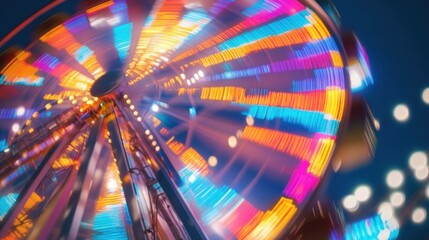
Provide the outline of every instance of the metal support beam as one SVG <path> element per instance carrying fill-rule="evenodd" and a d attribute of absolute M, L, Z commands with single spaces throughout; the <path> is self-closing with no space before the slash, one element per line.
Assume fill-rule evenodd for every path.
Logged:
<path fill-rule="evenodd" d="M 84 212 L 91 186 L 92 180 L 94 176 L 97 164 L 102 147 L 100 143 L 102 136 L 101 132 L 103 124 L 103 119 L 99 119 L 92 128 L 88 137 L 82 159 L 77 178 L 75 182 L 66 213 L 62 226 L 61 233 L 59 239 L 76 239 L 79 230 L 82 217 Z"/>
<path fill-rule="evenodd" d="M 36 190 L 40 183 L 48 172 L 52 165 L 54 161 L 58 159 L 74 137 L 75 135 L 71 136 L 69 135 L 53 146 L 48 152 L 45 156 L 43 160 L 24 187 L 20 193 L 13 207 L 9 211 L 3 219 L 1 223 L 0 238 L 3 239 L 8 233 L 10 228 L 12 227 L 13 223 L 17 216 L 22 210 L 25 204 L 28 200 L 32 193 Z"/>
<path fill-rule="evenodd" d="M 132 223 L 132 228 L 133 234 L 135 239 L 150 239 L 145 231 L 146 228 L 143 215 L 139 205 L 137 192 L 136 194 L 133 184 L 132 177 L 130 174 L 130 169 L 124 145 L 122 139 L 121 134 L 115 114 L 112 114 L 107 124 L 107 127 L 110 133 L 110 137 L 112 141 L 112 148 L 116 161 L 119 171 L 123 189 L 130 216 Z"/>
<path fill-rule="evenodd" d="M 184 201 L 177 189 L 177 185 L 181 185 L 182 181 L 166 154 L 163 154 L 164 151 L 156 152 L 149 141 L 140 136 L 144 136 L 144 131 L 143 127 L 144 123 L 136 122 L 134 117 L 130 117 L 126 114 L 128 109 L 121 105 L 120 101 L 116 100 L 115 103 L 127 119 L 131 126 L 129 126 L 132 130 L 128 131 L 133 135 L 136 140 L 135 147 L 146 154 L 161 166 L 161 170 L 151 168 L 152 172 L 156 172 L 156 177 L 167 198 L 165 200 L 162 195 L 153 196 L 155 201 L 159 201 L 158 209 L 165 219 L 176 239 L 177 238 L 182 237 L 187 238 L 180 232 L 184 227 L 189 235 L 191 239 L 207 239 L 197 221 Z M 171 216 L 168 212 L 167 205 L 172 205 L 176 215 L 176 216 Z M 175 219 L 177 215 L 183 225 L 183 226 L 176 225 Z M 147 187 L 152 191 L 151 195 L 158 190 L 152 189 L 153 185 Z M 139 167 L 142 169 L 146 169 L 147 165 Z M 153 131 L 152 134 L 156 135 L 157 131 Z M 157 135 L 157 139 L 161 139 L 161 137 Z M 158 143 L 161 144 L 162 140 Z"/>
<path fill-rule="evenodd" d="M 168 175 L 165 170 L 161 169 L 156 173 L 156 176 L 160 185 L 161 186 L 173 207 L 173 208 L 181 220 L 191 239 L 197 240 L 207 239 L 201 228 L 198 223 L 193 216 L 190 210 L 187 206 L 174 184 Z"/>
<path fill-rule="evenodd" d="M 64 211 L 69 201 L 70 195 L 72 191 L 73 186 L 76 180 L 78 170 L 74 166 L 70 171 L 69 175 L 63 183 L 62 187 L 58 190 L 53 198 L 49 202 L 41 214 L 34 223 L 33 229 L 28 236 L 28 239 L 37 239 L 41 240 L 43 239 L 47 239 L 52 232 L 56 224 L 60 218 Z"/>

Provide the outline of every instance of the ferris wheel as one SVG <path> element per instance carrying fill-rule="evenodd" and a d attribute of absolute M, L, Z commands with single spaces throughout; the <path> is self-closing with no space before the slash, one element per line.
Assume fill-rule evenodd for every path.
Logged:
<path fill-rule="evenodd" d="M 38 20 L 39 26 L 21 25 L 19 31 L 31 33 L 34 40 L 25 47 L 13 47 L 14 35 L 3 41 L 0 69 L 0 138 L 4 143 L 0 153 L 0 238 L 61 239 L 91 238 L 130 239 L 271 239 L 287 234 L 289 226 L 297 217 L 321 182 L 349 117 L 352 87 L 359 87 L 372 81 L 365 52 L 355 36 L 342 34 L 333 8 L 323 8 L 314 1 L 282 0 L 219 0 L 215 1 L 173 0 L 144 1 L 128 0 L 51 3 L 31 17 Z"/>

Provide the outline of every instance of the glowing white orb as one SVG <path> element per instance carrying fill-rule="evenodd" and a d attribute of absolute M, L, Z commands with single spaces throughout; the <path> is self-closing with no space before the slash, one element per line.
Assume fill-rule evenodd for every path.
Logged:
<path fill-rule="evenodd" d="M 216 157 L 215 156 L 211 156 L 208 158 L 208 162 L 209 166 L 214 167 L 218 164 L 218 161 Z"/>
<path fill-rule="evenodd" d="M 422 100 L 425 102 L 423 103 L 429 104 L 429 88 L 426 88 L 422 93 Z"/>
<path fill-rule="evenodd" d="M 394 108 L 393 113 L 395 119 L 400 122 L 406 122 L 409 118 L 410 114 L 408 106 L 404 104 L 399 104 Z"/>
<path fill-rule="evenodd" d="M 21 106 L 22 107 L 18 107 L 16 110 L 16 115 L 19 116 L 23 116 L 25 112 L 25 108 Z"/>
<path fill-rule="evenodd" d="M 365 202 L 371 197 L 372 191 L 370 187 L 366 185 L 360 185 L 355 189 L 354 194 L 355 198 L 360 202 Z"/>
<path fill-rule="evenodd" d="M 390 195 L 390 203 L 395 207 L 400 207 L 404 204 L 405 200 L 405 196 L 403 192 L 395 192 Z"/>
<path fill-rule="evenodd" d="M 354 195 L 347 195 L 342 201 L 342 203 L 345 209 L 351 212 L 355 212 L 359 207 L 359 202 Z"/>
<path fill-rule="evenodd" d="M 392 188 L 396 188 L 400 187 L 403 183 L 404 179 L 404 175 L 402 171 L 398 170 L 393 170 L 389 172 L 386 178 L 386 182 L 389 187 Z"/>
<path fill-rule="evenodd" d="M 417 207 L 419 208 L 414 209 L 411 215 L 411 219 L 414 223 L 419 224 L 424 222 L 426 218 L 426 214 L 427 214 L 425 209 L 421 207 Z"/>
<path fill-rule="evenodd" d="M 425 152 L 421 151 L 416 151 L 418 152 L 414 152 L 409 158 L 409 162 L 408 162 L 411 169 L 416 170 L 422 168 L 427 165 L 428 158 Z"/>
<path fill-rule="evenodd" d="M 236 137 L 234 136 L 230 136 L 228 139 L 228 143 L 229 147 L 234 148 L 236 147 L 238 142 Z"/>

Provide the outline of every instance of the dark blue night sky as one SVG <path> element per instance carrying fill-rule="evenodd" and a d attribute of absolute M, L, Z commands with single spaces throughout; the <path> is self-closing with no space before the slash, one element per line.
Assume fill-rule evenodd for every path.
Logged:
<path fill-rule="evenodd" d="M 355 171 L 345 174 L 333 175 L 329 192 L 338 199 L 352 192 L 355 187 L 360 184 L 367 184 L 373 187 L 374 194 L 370 202 L 364 205 L 362 212 L 376 211 L 378 204 L 384 201 L 392 191 L 388 188 L 385 182 L 386 175 L 390 169 L 402 169 L 409 172 L 405 179 L 405 184 L 400 190 L 405 191 L 407 201 L 414 197 L 417 193 L 426 187 L 427 182 L 418 182 L 410 171 L 408 165 L 408 160 L 411 154 L 416 151 L 429 151 L 429 126 L 429 105 L 424 103 L 421 96 L 424 89 L 429 87 L 428 71 L 429 67 L 429 26 L 429 16 L 427 12 L 429 8 L 429 2 L 416 0 L 406 1 L 374 1 L 370 0 L 350 1 L 333 0 L 334 3 L 341 15 L 344 28 L 352 29 L 359 37 L 367 51 L 371 62 L 371 69 L 376 83 L 362 93 L 368 101 L 376 118 L 380 121 L 381 127 L 378 137 L 378 143 L 375 158 L 371 163 Z M 427 229 L 427 222 L 420 225 L 411 224 L 409 212 L 402 218 L 407 222 L 401 228 L 400 239 L 426 239 L 429 235 L 429 229 Z M 395 106 L 401 103 L 407 104 L 410 110 L 410 119 L 404 123 L 400 123 L 395 120 L 392 113 Z M 420 205 L 428 209 L 429 201 L 423 196 Z M 343 184 L 334 184 L 339 182 Z"/>

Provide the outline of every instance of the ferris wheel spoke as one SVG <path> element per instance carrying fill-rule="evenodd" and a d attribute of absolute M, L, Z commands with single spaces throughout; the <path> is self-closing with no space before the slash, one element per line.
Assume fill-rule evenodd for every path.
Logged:
<path fill-rule="evenodd" d="M 91 190 L 92 179 L 94 176 L 97 164 L 102 148 L 100 143 L 101 137 L 101 133 L 103 122 L 103 118 L 94 124 L 89 134 L 79 169 L 78 175 L 72 192 L 67 210 L 68 214 L 63 221 L 60 238 L 76 238 L 85 208 L 88 198 L 90 188 Z"/>

